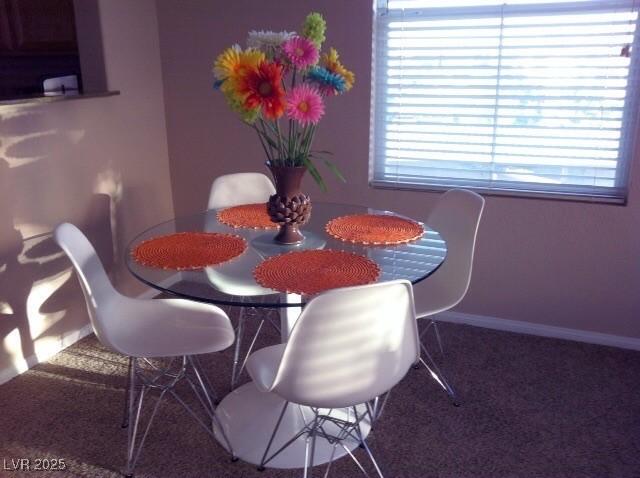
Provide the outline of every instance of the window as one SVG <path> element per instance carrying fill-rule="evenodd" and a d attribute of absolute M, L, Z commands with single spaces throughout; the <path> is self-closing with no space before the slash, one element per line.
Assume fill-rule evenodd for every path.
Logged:
<path fill-rule="evenodd" d="M 617 202 L 626 201 L 628 171 L 632 156 L 638 93 L 638 62 L 634 59 L 637 12 L 634 0 L 609 0 L 560 2 L 547 0 L 448 0 L 377 0 L 374 30 L 374 53 L 370 181 L 373 186 L 424 189 L 467 187 L 486 192 Z"/>

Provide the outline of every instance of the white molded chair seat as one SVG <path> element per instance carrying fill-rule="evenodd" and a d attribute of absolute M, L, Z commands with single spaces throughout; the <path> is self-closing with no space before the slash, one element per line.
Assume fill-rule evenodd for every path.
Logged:
<path fill-rule="evenodd" d="M 271 195 L 275 194 L 276 190 L 269 177 L 261 173 L 253 172 L 222 175 L 216 178 L 212 183 L 208 203 L 208 209 L 215 209 L 226 208 L 244 204 L 261 203 L 266 203 Z M 247 263 L 255 261 L 256 265 L 263 260 L 255 251 L 249 250 L 235 260 L 220 267 L 206 269 L 207 277 L 215 287 L 227 294 L 242 296 L 262 296 L 276 293 L 271 290 L 263 288 L 254 282 L 247 282 L 243 274 L 239 274 L 234 270 L 244 271 Z M 240 311 L 236 333 L 236 339 L 231 380 L 231 385 L 234 389 L 244 369 L 245 364 L 261 331 L 265 321 L 263 311 L 257 330 L 242 360 L 241 351 L 247 313 L 244 306 Z M 257 312 L 255 308 L 251 308 L 252 312 Z M 218 219 L 210 218 L 217 223 Z"/>
<path fill-rule="evenodd" d="M 278 366 L 282 359 L 287 344 L 279 344 L 260 349 L 252 354 L 247 364 L 247 369 L 254 382 L 261 391 L 268 391 L 274 382 L 278 370 Z"/>
<path fill-rule="evenodd" d="M 470 284 L 477 232 L 485 202 L 481 196 L 471 191 L 460 189 L 452 189 L 443 194 L 426 221 L 427 226 L 439 232 L 446 242 L 447 254 L 445 261 L 430 277 L 414 286 L 417 318 L 428 318 L 429 322 L 422 332 L 421 337 L 431 328 L 433 328 L 441 354 L 443 349 L 437 324 L 431 317 L 454 307 L 463 299 L 466 294 Z M 421 340 L 422 355 L 421 362 L 433 376 L 438 376 L 438 382 L 452 399 L 455 405 L 459 404 L 456 394 Z"/>
<path fill-rule="evenodd" d="M 125 404 L 125 415 L 123 427 L 129 427 L 126 477 L 132 475 L 160 402 L 167 393 L 174 396 L 215 441 L 214 425 L 218 427 L 222 435 L 226 436 L 216 417 L 212 389 L 197 360 L 196 355 L 220 351 L 229 347 L 234 342 L 234 332 L 226 313 L 216 306 L 178 299 L 139 300 L 123 296 L 112 285 L 92 245 L 79 229 L 72 224 L 64 223 L 55 228 L 54 238 L 70 259 L 77 273 L 85 298 L 93 331 L 102 344 L 115 351 L 129 356 L 129 378 Z M 206 415 L 204 420 L 197 415 L 192 408 L 178 396 L 174 389 L 175 385 L 183 380 L 188 381 L 197 395 Z M 140 440 L 138 435 L 143 399 L 152 390 L 158 390 L 160 394 Z M 174 357 L 168 365 L 160 367 L 153 364 L 149 358 Z M 228 451 L 233 455 L 231 444 L 226 440 Z M 133 426 L 128 426 L 129 418 L 134 418 Z"/>
<path fill-rule="evenodd" d="M 299 433 L 307 433 L 307 455 L 309 459 L 305 463 L 305 476 L 309 464 L 313 466 L 313 453 L 316 437 L 321 436 L 335 445 L 348 438 L 359 437 L 362 447 L 366 449 L 378 472 L 382 476 L 360 430 L 363 414 L 358 414 L 356 407 L 366 403 L 370 422 L 375 418 L 369 403 L 386 393 L 402 379 L 410 368 L 419 358 L 419 343 L 411 282 L 400 280 L 331 290 L 315 297 L 308 303 L 295 324 L 287 343 L 261 349 L 250 356 L 247 366 L 250 375 L 258 388 L 266 393 L 274 393 L 285 400 L 285 410 L 289 403 L 309 406 L 317 417 Z M 322 409 L 334 409 L 348 408 L 353 410 L 353 421 L 339 421 L 345 435 L 329 437 L 322 423 L 336 419 Z M 284 408 L 264 453 L 260 469 L 283 450 L 286 446 L 268 457 L 268 453 L 285 411 Z"/>
<path fill-rule="evenodd" d="M 446 242 L 447 246 L 447 255 L 443 264 L 426 280 L 422 281 L 415 286 L 416 313 L 419 318 L 433 315 L 449 309 L 457 305 L 465 296 L 470 284 L 477 232 L 485 202 L 481 196 L 471 191 L 460 189 L 452 189 L 443 194 L 426 221 L 427 226 L 439 232 Z"/>
<path fill-rule="evenodd" d="M 119 296 L 111 306 L 118 309 L 116 315 L 120 324 L 106 332 L 108 340 L 116 351 L 128 356 L 151 358 L 206 354 L 226 349 L 234 343 L 234 333 L 232 328 L 211 318 L 222 311 L 217 306 L 180 299 L 137 300 Z"/>
<path fill-rule="evenodd" d="M 245 204 L 267 202 L 270 196 L 276 193 L 274 185 L 268 177 L 261 173 L 249 172 L 251 173 L 239 173 L 224 175 L 217 178 L 213 181 L 210 192 L 208 204 L 208 209 L 214 209 L 230 207 Z"/>
<path fill-rule="evenodd" d="M 128 356 L 139 357 L 164 357 L 201 354 L 224 350 L 233 343 L 234 333 L 227 316 L 221 308 L 212 305 L 179 299 L 142 300 L 123 296 L 113 287 L 93 247 L 79 229 L 71 224 L 66 223 L 58 226 L 54 233 L 55 240 L 70 258 L 77 273 L 84 293 L 94 333 L 103 344 L 116 351 Z"/>

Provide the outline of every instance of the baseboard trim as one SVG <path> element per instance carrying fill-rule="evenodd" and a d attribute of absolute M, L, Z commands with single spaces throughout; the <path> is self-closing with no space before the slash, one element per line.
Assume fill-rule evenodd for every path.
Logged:
<path fill-rule="evenodd" d="M 511 332 L 532 335 L 562 339 L 621 348 L 635 350 L 640 350 L 640 338 L 628 337 L 581 330 L 515 320 L 449 311 L 436 315 L 434 319 L 445 322 L 459 323 L 486 328 Z"/>
<path fill-rule="evenodd" d="M 59 346 L 54 349 L 49 353 L 45 355 L 38 356 L 34 354 L 7 368 L 0 370 L 0 385 L 5 383 L 36 365 L 47 360 L 57 353 L 72 345 L 93 332 L 91 324 L 89 323 L 81 328 L 63 335 L 59 340 Z M 136 296 L 140 299 L 151 299 L 160 294 L 159 290 L 152 288 L 148 288 Z M 182 274 L 178 272 L 159 284 L 163 287 L 168 287 L 172 284 L 182 280 Z"/>

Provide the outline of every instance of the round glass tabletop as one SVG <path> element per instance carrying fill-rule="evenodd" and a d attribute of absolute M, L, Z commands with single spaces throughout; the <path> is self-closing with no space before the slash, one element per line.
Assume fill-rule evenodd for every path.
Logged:
<path fill-rule="evenodd" d="M 390 212 L 354 205 L 314 202 L 310 221 L 300 229 L 306 238 L 302 244 L 293 246 L 278 245 L 272 241 L 277 229 L 259 230 L 229 227 L 217 221 L 217 210 L 212 210 L 189 216 L 179 217 L 152 227 L 134 238 L 126 250 L 126 264 L 134 276 L 151 287 L 176 296 L 212 304 L 257 307 L 301 307 L 309 297 L 292 294 L 285 294 L 261 287 L 254 279 L 253 272 L 256 266 L 269 257 L 294 250 L 317 249 L 327 249 L 345 251 L 363 255 L 377 263 L 381 271 L 379 281 L 406 279 L 415 284 L 429 276 L 443 263 L 446 256 L 446 244 L 438 232 L 427 228 L 426 233 L 419 239 L 407 244 L 384 246 L 369 246 L 343 242 L 328 235 L 325 231 L 326 222 L 336 217 L 352 214 L 394 214 Z M 228 262 L 215 266 L 197 270 L 184 271 L 168 270 L 141 265 L 132 258 L 131 252 L 140 242 L 163 235 L 189 231 L 196 232 L 220 232 L 236 234 L 245 238 L 248 246 L 244 253 Z"/>

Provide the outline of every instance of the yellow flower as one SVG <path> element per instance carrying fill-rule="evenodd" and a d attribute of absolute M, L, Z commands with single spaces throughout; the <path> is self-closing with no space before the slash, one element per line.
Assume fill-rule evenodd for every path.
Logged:
<path fill-rule="evenodd" d="M 339 55 L 335 48 L 330 48 L 329 52 L 322 54 L 320 64 L 331 72 L 342 76 L 345 81 L 345 92 L 351 89 L 355 81 L 355 77 L 354 73 L 346 69 L 339 61 Z"/>
<path fill-rule="evenodd" d="M 243 51 L 239 45 L 234 45 L 219 55 L 214 64 L 213 72 L 216 78 L 223 82 L 220 88 L 224 93 L 238 95 L 237 88 L 238 79 L 248 70 L 252 70 L 256 69 L 259 63 L 266 59 L 263 52 L 250 48 Z"/>

